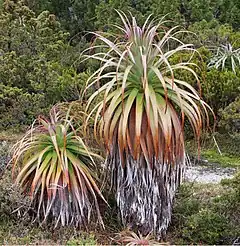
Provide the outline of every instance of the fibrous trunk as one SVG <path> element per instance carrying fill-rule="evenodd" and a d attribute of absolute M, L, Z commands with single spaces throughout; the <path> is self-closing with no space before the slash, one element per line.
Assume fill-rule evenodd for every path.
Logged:
<path fill-rule="evenodd" d="M 141 232 L 144 235 L 148 234 L 152 232 L 159 238 L 165 234 L 171 219 L 172 207 L 174 196 L 177 188 L 180 183 L 184 169 L 184 158 L 181 163 L 177 163 L 173 165 L 166 163 L 160 163 L 159 160 L 153 159 L 153 168 L 149 168 L 142 157 L 139 161 L 134 160 L 132 156 L 130 155 L 126 157 L 126 163 L 124 168 L 122 167 L 118 150 L 113 152 L 108 156 L 107 163 L 111 172 L 112 183 L 116 193 L 116 200 L 119 208 L 122 221 L 124 225 L 129 227 L 134 230 Z"/>

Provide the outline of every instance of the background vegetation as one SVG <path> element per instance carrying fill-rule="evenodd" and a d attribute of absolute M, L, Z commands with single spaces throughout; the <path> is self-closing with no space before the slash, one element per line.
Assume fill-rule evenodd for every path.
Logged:
<path fill-rule="evenodd" d="M 195 60 L 199 66 L 198 74 L 203 88 L 203 97 L 213 108 L 221 123 L 220 125 L 223 130 L 234 131 L 239 131 L 239 120 L 238 110 L 240 86 L 239 71 L 239 52 L 234 53 L 237 57 L 234 72 L 231 65 L 231 55 L 227 50 L 228 57 L 224 65 L 214 69 L 214 61 L 216 61 L 217 50 L 220 46 L 231 44 L 233 52 L 237 50 L 240 46 L 240 4 L 234 0 L 213 1 L 207 0 L 175 1 L 165 0 L 160 2 L 156 0 L 129 0 L 125 1 L 117 0 L 105 1 L 101 0 L 87 1 L 78 0 L 74 1 L 65 1 L 55 0 L 47 1 L 1 0 L 0 5 L 0 76 L 1 80 L 0 87 L 0 129 L 11 128 L 17 130 L 31 123 L 36 115 L 47 112 L 50 107 L 58 102 L 78 100 L 87 77 L 96 69 L 97 64 L 91 61 L 79 64 L 79 56 L 81 51 L 92 44 L 92 35 L 86 33 L 90 31 L 102 30 L 110 32 L 115 28 L 109 23 L 119 23 L 120 19 L 114 9 L 130 11 L 138 18 L 140 23 L 151 13 L 157 18 L 167 15 L 166 19 L 173 20 L 167 25 L 180 25 L 187 30 L 195 32 L 196 35 L 184 35 L 183 39 L 187 42 L 193 43 L 199 50 L 202 59 L 196 56 Z M 175 57 L 176 60 L 189 58 L 182 53 L 181 57 Z M 194 84 L 194 78 L 187 78 Z M 182 76 L 190 76 L 183 73 Z M 208 66 L 210 62 L 213 66 Z"/>

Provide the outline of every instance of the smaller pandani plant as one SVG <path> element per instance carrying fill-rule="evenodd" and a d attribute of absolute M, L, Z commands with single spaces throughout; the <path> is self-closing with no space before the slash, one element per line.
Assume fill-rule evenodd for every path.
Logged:
<path fill-rule="evenodd" d="M 127 230 L 121 232 L 117 234 L 114 240 L 116 243 L 125 245 L 129 246 L 142 245 L 168 245 L 168 243 L 161 243 L 153 240 L 151 234 L 149 234 L 146 236 L 142 236 L 141 233 L 136 234 L 136 233 L 127 229 Z"/>
<path fill-rule="evenodd" d="M 211 68 L 215 67 L 217 69 L 222 69 L 220 70 L 229 69 L 236 74 L 236 68 L 237 70 L 240 66 L 240 48 L 236 49 L 229 43 L 225 44 L 227 45 L 220 45 L 220 47 L 214 49 L 215 53 L 213 57 L 211 59 L 208 65 L 209 68 Z"/>
<path fill-rule="evenodd" d="M 13 174 L 17 173 L 16 180 L 24 193 L 30 195 L 33 206 L 36 211 L 36 216 L 39 221 L 43 222 L 49 219 L 55 222 L 56 227 L 60 222 L 62 226 L 72 224 L 79 226 L 88 224 L 92 210 L 96 211 L 98 221 L 103 225 L 98 203 L 98 197 L 105 201 L 96 183 L 94 172 L 95 165 L 93 157 L 100 157 L 88 150 L 83 141 L 77 134 L 72 124 L 72 120 L 69 117 L 69 112 L 64 116 L 54 106 L 50 112 L 50 120 L 43 117 L 39 117 L 32 127 L 21 140 L 16 143 L 13 148 L 13 156 L 11 161 L 13 164 Z"/>

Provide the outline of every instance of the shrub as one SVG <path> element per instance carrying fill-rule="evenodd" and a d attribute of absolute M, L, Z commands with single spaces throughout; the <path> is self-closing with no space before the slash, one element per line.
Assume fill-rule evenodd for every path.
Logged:
<path fill-rule="evenodd" d="M 202 209 L 197 212 L 197 213 L 190 215 L 187 219 L 184 227 L 182 232 L 182 236 L 186 241 L 194 243 L 200 243 L 215 244 L 216 242 L 220 243 L 219 239 L 226 235 L 226 221 L 225 217 L 211 210 L 212 209 L 207 209 Z"/>
<path fill-rule="evenodd" d="M 12 87 L 8 86 L 0 85 L 0 112 L 1 116 L 0 121 L 0 129 L 9 129 L 11 128 L 16 130 L 21 129 L 32 122 L 38 113 L 45 113 L 48 107 L 44 99 L 44 96 L 40 94 L 31 94 L 23 91 L 23 90 L 16 87 Z"/>
<path fill-rule="evenodd" d="M 225 179 L 221 181 L 221 183 L 224 187 L 228 187 L 230 188 L 230 192 L 228 192 L 222 196 L 222 199 L 217 199 L 216 202 L 221 202 L 225 205 L 221 207 L 223 208 L 221 212 L 224 213 L 226 213 L 228 217 L 232 219 L 233 224 L 237 225 L 239 228 L 240 222 L 240 210 L 239 206 L 240 202 L 240 172 L 238 172 L 233 179 Z"/>
<path fill-rule="evenodd" d="M 5 168 L 9 160 L 8 161 L 9 153 L 9 145 L 7 141 L 0 141 L 0 177 L 1 175 L 1 174 Z"/>
<path fill-rule="evenodd" d="M 0 76 L 1 80 L 0 91 L 0 129 L 8 127 L 15 128 L 30 124 L 38 114 L 43 114 L 47 112 L 51 106 L 60 101 L 69 101 L 78 99 L 83 84 L 85 74 L 77 74 L 76 70 L 70 66 L 72 56 L 67 54 L 66 51 L 72 50 L 67 43 L 68 34 L 62 30 L 60 25 L 55 16 L 47 11 L 45 11 L 37 15 L 26 6 L 23 1 L 8 1 L 3 6 L 0 12 L 0 33 L 1 37 L 0 44 Z"/>
<path fill-rule="evenodd" d="M 239 173 L 232 179 L 223 180 L 221 185 L 185 183 L 181 188 L 174 209 L 172 226 L 169 232 L 169 237 L 175 238 L 173 240 L 174 244 L 232 244 L 239 235 L 240 213 L 239 205 L 240 199 L 240 175 Z"/>
<path fill-rule="evenodd" d="M 239 133 L 240 135 L 240 97 L 237 97 L 234 102 L 231 103 L 226 107 L 220 111 L 221 119 L 219 126 L 229 133 Z"/>
<path fill-rule="evenodd" d="M 219 72 L 218 70 L 214 69 L 212 69 L 212 70 L 206 73 L 206 81 L 204 84 L 203 91 L 204 89 L 204 95 L 209 103 L 215 110 L 216 113 L 220 108 L 224 108 L 234 101 L 239 94 L 240 82 L 239 71 L 236 76 L 233 72 L 229 71 L 223 71 Z"/>
<path fill-rule="evenodd" d="M 20 215 L 22 216 L 24 220 L 27 220 L 27 216 L 26 212 L 28 211 L 30 204 L 30 202 L 28 198 L 24 198 L 24 197 L 19 191 L 19 187 L 15 186 L 12 181 L 11 174 L 8 170 L 0 179 L 0 223 L 9 221 L 9 220 L 15 218 L 13 219 L 19 220 Z"/>
<path fill-rule="evenodd" d="M 90 234 L 89 235 L 85 235 L 85 237 L 83 236 L 74 238 L 67 241 L 66 244 L 68 246 L 83 245 L 81 246 L 86 245 L 97 245 L 97 242 L 94 235 Z"/>

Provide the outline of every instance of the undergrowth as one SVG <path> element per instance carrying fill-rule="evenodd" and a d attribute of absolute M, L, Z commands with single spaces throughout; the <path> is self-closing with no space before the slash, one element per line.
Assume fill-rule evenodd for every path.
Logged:
<path fill-rule="evenodd" d="M 172 243 L 177 244 L 232 244 L 240 235 L 240 209 L 239 205 L 240 201 L 240 173 L 233 178 L 234 179 L 224 180 L 219 184 L 208 184 L 186 183 L 182 186 L 176 199 L 173 215 L 172 227 L 170 227 L 168 237 L 171 237 Z"/>
<path fill-rule="evenodd" d="M 172 244 L 232 244 L 239 236 L 240 226 L 240 173 L 235 178 L 223 180 L 220 184 L 206 184 L 186 183 L 182 185 L 175 202 L 172 223 L 169 229 L 166 240 Z M 24 213 L 29 207 L 29 201 L 24 199 L 19 193 L 18 188 L 13 186 L 8 172 L 6 172 L 0 181 L 0 244 L 45 244 L 86 245 L 107 244 L 111 244 L 115 233 L 119 232 L 123 229 L 117 218 L 114 201 L 110 202 L 111 208 L 106 210 L 105 219 L 106 231 L 100 230 L 95 226 L 83 230 L 72 227 L 66 227 L 54 229 L 53 225 L 45 225 L 39 226 L 30 219 L 31 213 Z"/>
<path fill-rule="evenodd" d="M 239 238 L 240 224 L 240 173 L 233 179 L 222 180 L 221 184 L 207 184 L 185 183 L 181 187 L 175 202 L 171 227 L 169 228 L 166 240 L 172 244 L 231 244 Z M 19 188 L 13 185 L 10 172 L 7 169 L 2 176 L 0 174 L 0 244 L 8 245 L 17 244 L 34 244 L 51 245 L 55 244 L 74 245 L 82 245 L 111 244 L 114 236 L 123 229 L 117 215 L 117 211 L 115 201 L 113 196 L 108 196 L 108 202 L 111 208 L 102 207 L 104 220 L 106 231 L 100 230 L 95 226 L 85 229 L 80 229 L 72 227 L 55 228 L 51 225 L 45 225 L 39 226 L 31 220 L 31 214 L 32 212 L 30 202 L 20 194 Z M 217 162 L 227 166 L 239 164 L 238 156 L 232 156 L 228 153 L 220 156 L 215 147 L 213 151 L 208 149 L 202 151 L 202 156 L 212 162 Z M 1 160 L 0 166 L 5 168 L 8 156 L 7 153 L 10 147 L 8 139 L 4 139 L 5 142 L 2 141 L 0 150 Z"/>

